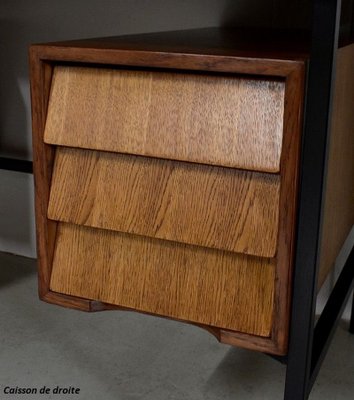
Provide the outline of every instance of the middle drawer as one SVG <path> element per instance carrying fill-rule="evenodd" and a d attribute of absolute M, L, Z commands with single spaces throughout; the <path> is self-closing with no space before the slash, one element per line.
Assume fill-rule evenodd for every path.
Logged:
<path fill-rule="evenodd" d="M 221 167 L 122 154 L 61 147 L 57 147 L 48 212 L 50 219 L 88 226 L 135 234 L 207 247 L 265 257 L 274 257 L 276 252 L 278 227 L 280 175 L 238 170 Z"/>

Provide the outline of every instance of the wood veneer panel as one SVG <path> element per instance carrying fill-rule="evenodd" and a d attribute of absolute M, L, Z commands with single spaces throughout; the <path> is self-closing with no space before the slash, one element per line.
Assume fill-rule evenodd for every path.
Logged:
<path fill-rule="evenodd" d="M 280 180 L 278 175 L 260 173 L 188 163 L 119 154 L 67 148 L 57 148 L 48 213 L 50 219 L 91 226 L 209 247 L 268 257 L 274 257 L 276 250 L 278 227 Z"/>
<path fill-rule="evenodd" d="M 149 71 L 118 70 L 111 69 L 56 66 L 54 72 L 53 81 L 45 132 L 45 141 L 50 144 L 136 154 L 225 166 L 270 172 L 279 172 L 279 167 L 282 141 L 285 85 L 283 81 L 243 78 L 232 76 Z"/>
<path fill-rule="evenodd" d="M 275 269 L 274 260 L 270 259 L 253 257 L 148 238 L 105 230 L 83 227 L 59 222 L 50 288 L 53 291 L 118 305 L 143 311 L 218 327 L 223 327 L 262 336 L 269 336 L 272 324 Z"/>
<path fill-rule="evenodd" d="M 354 224 L 354 136 L 353 132 L 354 120 L 354 44 L 338 50 L 337 59 L 335 88 L 334 95 L 328 167 L 325 196 L 324 216 L 320 259 L 319 284 L 320 288 L 334 265 L 335 260 L 346 238 Z"/>

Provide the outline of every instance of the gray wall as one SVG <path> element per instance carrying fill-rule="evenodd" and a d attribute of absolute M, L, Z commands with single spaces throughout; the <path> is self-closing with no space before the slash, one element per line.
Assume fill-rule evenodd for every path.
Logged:
<path fill-rule="evenodd" d="M 301 11 L 302 2 L 290 2 L 286 7 L 283 0 L 157 0 L 0 0 L 0 52 L 1 56 L 0 71 L 0 155 L 31 159 L 31 124 L 27 56 L 29 44 L 39 42 L 146 32 L 225 25 L 305 25 L 307 18 L 307 12 Z M 35 251 L 33 205 L 33 178 L 16 173 L 0 171 L 0 251 L 4 251 L 34 257 Z"/>

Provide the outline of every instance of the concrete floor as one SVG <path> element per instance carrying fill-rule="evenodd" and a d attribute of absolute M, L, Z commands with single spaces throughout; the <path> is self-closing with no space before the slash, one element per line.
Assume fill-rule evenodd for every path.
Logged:
<path fill-rule="evenodd" d="M 282 399 L 285 367 L 264 355 L 220 344 L 208 333 L 196 327 L 167 320 L 126 312 L 108 312 L 88 314 L 45 304 L 37 299 L 35 260 L 28 259 L 0 253 L 0 399 L 31 399 L 136 400 L 140 399 L 149 400 L 232 400 L 273 400 Z M 347 332 L 347 322 L 343 321 L 339 328 L 310 398 L 312 400 L 352 400 L 354 396 L 354 337 Z M 4 395 L 4 387 L 34 387 L 40 389 L 45 385 L 52 390 L 55 386 L 66 387 L 73 386 L 80 389 L 80 395 Z"/>

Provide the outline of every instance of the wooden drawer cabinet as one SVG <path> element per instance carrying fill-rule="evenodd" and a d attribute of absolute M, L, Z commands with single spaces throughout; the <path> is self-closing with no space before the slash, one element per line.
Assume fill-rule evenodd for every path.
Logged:
<path fill-rule="evenodd" d="M 306 51 L 287 52 L 280 46 L 265 40 L 248 38 L 246 30 L 238 40 L 237 33 L 205 30 L 186 33 L 157 34 L 31 46 L 31 73 L 36 190 L 36 210 L 39 257 L 40 297 L 46 301 L 88 311 L 111 309 L 135 310 L 193 323 L 209 330 L 222 342 L 277 354 L 285 354 L 287 349 L 293 255 L 296 231 L 296 207 L 306 60 Z M 203 45 L 202 35 L 208 36 L 208 46 Z"/>

